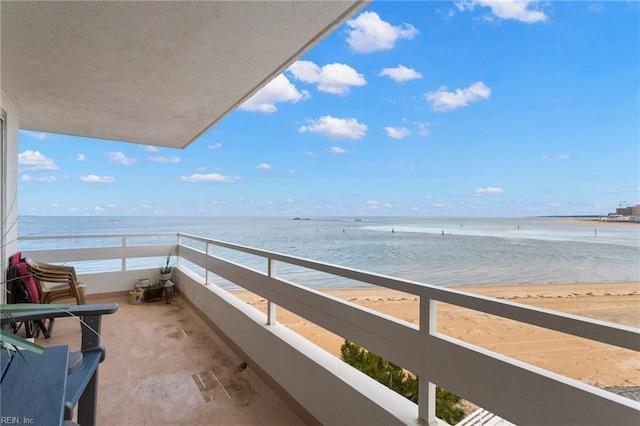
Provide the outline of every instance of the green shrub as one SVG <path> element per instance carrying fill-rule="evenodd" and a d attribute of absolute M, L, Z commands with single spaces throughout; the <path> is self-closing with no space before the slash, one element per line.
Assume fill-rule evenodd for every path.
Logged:
<path fill-rule="evenodd" d="M 375 354 L 370 352 L 351 342 L 346 340 L 341 347 L 341 359 L 345 362 L 415 403 L 418 403 L 418 378 L 392 363 Z M 451 424 L 458 423 L 466 415 L 458 405 L 460 397 L 442 388 L 436 387 L 436 416 L 441 419 Z"/>

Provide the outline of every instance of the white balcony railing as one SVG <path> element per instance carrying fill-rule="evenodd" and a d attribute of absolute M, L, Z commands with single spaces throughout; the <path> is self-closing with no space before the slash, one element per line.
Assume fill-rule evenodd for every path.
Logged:
<path fill-rule="evenodd" d="M 259 338 L 249 339 L 245 336 L 252 333 L 273 333 L 277 326 L 277 307 L 282 307 L 415 373 L 420 379 L 418 410 L 402 413 L 388 407 L 381 407 L 400 423 L 418 422 L 418 418 L 435 424 L 435 384 L 441 386 L 516 424 L 637 424 L 640 414 L 640 403 L 453 338 L 436 331 L 437 302 L 442 302 L 634 351 L 640 351 L 640 330 L 634 328 L 465 293 L 459 291 L 357 270 L 196 236 L 179 234 L 148 234 L 28 237 L 21 238 L 19 245 L 58 243 L 63 239 L 90 242 L 92 247 L 22 249 L 25 255 L 51 262 L 67 262 L 119 260 L 121 272 L 129 272 L 134 259 L 166 256 L 170 250 L 177 257 L 176 284 L 188 301 L 211 319 L 218 329 L 229 338 L 321 422 L 336 421 L 325 413 L 327 404 L 338 404 L 335 386 L 318 379 L 314 391 L 309 391 L 309 383 L 298 383 L 283 374 L 289 370 L 278 365 Z M 420 304 L 420 321 L 418 326 L 328 295 L 293 281 L 292 269 L 320 273 L 335 279 L 348 279 L 363 285 L 374 285 L 416 295 Z M 235 330 L 241 322 L 238 315 L 251 316 L 243 305 L 235 303 L 226 291 L 211 282 L 221 279 L 264 297 L 269 302 L 266 320 L 255 329 Z M 113 291 L 115 287 L 99 288 L 88 283 L 88 294 Z M 384 405 L 385 397 L 366 396 L 378 405 Z M 133 283 L 120 280 L 119 290 L 131 289 Z M 173 241 L 160 243 L 148 243 L 157 238 Z M 396 410 L 408 410 L 401 403 Z"/>

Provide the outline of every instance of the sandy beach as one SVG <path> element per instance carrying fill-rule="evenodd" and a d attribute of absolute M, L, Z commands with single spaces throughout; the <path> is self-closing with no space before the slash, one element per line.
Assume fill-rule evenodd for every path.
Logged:
<path fill-rule="evenodd" d="M 438 303 L 438 331 L 442 333 L 599 387 L 614 386 L 640 386 L 640 358 L 637 353 L 511 321 L 474 311 Z M 640 282 L 608 282 L 604 283 L 551 284 L 545 285 L 502 285 L 460 286 L 456 289 L 554 310 L 640 328 Z M 418 301 L 416 296 L 380 288 L 350 288 L 325 290 L 329 294 L 412 323 L 418 324 Z M 277 320 L 337 357 L 344 339 L 325 330 L 279 307 Z M 232 291 L 235 295 L 265 313 L 267 300 L 247 291 Z"/>

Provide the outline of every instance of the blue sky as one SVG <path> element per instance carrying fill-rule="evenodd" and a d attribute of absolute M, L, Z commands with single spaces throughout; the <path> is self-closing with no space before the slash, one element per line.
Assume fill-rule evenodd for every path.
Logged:
<path fill-rule="evenodd" d="M 632 206 L 640 202 L 640 8 L 638 2 L 562 2 L 468 0 L 455 2 L 373 2 L 186 149 L 176 150 L 66 136 L 20 131 L 19 160 L 19 214 L 27 215 L 303 216 L 517 216 L 603 214 L 614 210 L 620 201 Z"/>

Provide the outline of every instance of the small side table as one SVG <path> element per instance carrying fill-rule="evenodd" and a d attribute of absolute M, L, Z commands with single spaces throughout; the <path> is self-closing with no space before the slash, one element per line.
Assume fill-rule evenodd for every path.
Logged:
<path fill-rule="evenodd" d="M 175 287 L 174 283 L 170 280 L 168 280 L 164 282 L 163 289 L 163 297 L 164 301 L 168 304 L 172 303 L 175 292 Z"/>

